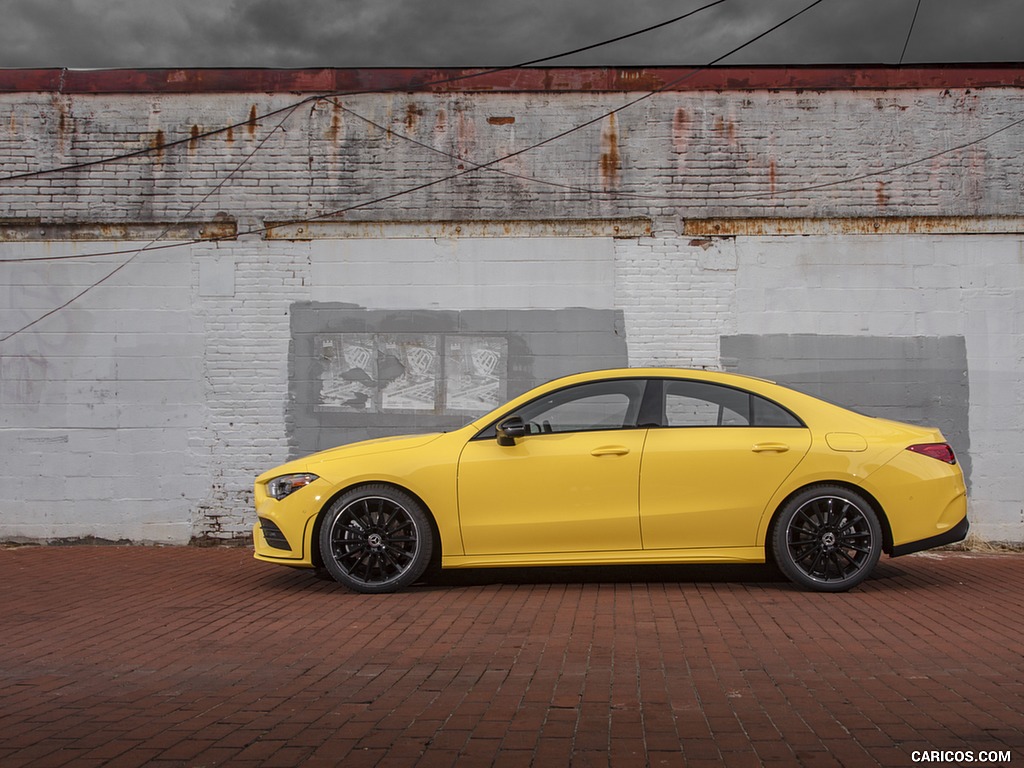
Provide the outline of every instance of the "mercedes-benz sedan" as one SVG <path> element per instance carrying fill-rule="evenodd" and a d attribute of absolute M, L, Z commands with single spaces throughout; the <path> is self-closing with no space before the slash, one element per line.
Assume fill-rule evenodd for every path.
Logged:
<path fill-rule="evenodd" d="M 938 430 L 861 415 L 765 380 L 703 370 L 625 369 L 571 375 L 538 387 L 453 432 L 364 441 L 297 459 L 260 475 L 255 482 L 255 557 L 262 561 L 320 570 L 353 590 L 372 593 L 398 590 L 420 579 L 431 564 L 445 569 L 460 568 L 664 563 L 774 563 L 795 583 L 819 591 L 845 591 L 868 577 L 882 554 L 896 556 L 962 540 L 968 531 L 965 485 L 955 454 Z"/>

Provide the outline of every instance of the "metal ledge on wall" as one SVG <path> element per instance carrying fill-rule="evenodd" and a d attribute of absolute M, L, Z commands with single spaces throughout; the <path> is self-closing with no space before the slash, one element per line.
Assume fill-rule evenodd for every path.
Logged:
<path fill-rule="evenodd" d="M 968 217 L 946 216 L 897 216 L 892 217 L 782 218 L 731 218 L 689 219 L 684 222 L 684 236 L 697 237 L 717 237 L 793 235 L 923 234 L 1024 234 L 1024 216 L 974 216 Z"/>
<path fill-rule="evenodd" d="M 320 221 L 302 222 L 265 222 L 265 240 L 365 239 L 412 238 L 448 239 L 517 237 L 521 238 L 562 237 L 596 237 L 631 238 L 651 236 L 653 224 L 649 218 L 632 218 L 598 219 L 515 220 L 372 222 Z"/>
<path fill-rule="evenodd" d="M 176 224 L 156 222 L 116 222 L 46 223 L 38 219 L 0 219 L 0 242 L 65 241 L 147 241 L 151 240 L 174 241 L 233 240 L 237 238 L 237 221 L 228 218 L 202 222 L 188 222 Z"/>

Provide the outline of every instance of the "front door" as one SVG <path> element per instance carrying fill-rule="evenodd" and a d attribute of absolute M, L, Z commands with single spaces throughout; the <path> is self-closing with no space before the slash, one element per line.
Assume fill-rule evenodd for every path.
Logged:
<path fill-rule="evenodd" d="M 636 550 L 641 548 L 638 499 L 640 462 L 647 430 L 636 425 L 644 388 L 644 380 L 630 379 L 607 382 L 591 382 L 551 393 L 503 417 L 520 417 L 530 432 L 511 445 L 500 445 L 490 431 L 467 444 L 460 459 L 458 481 L 459 512 L 466 555 L 502 555 Z"/>

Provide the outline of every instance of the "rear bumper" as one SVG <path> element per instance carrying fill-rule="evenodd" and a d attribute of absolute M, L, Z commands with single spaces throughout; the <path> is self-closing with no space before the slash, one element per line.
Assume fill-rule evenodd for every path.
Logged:
<path fill-rule="evenodd" d="M 966 538 L 970 525 L 966 515 L 958 524 L 940 534 L 931 537 L 894 546 L 890 553 L 891 558 L 938 547 L 962 541 Z"/>

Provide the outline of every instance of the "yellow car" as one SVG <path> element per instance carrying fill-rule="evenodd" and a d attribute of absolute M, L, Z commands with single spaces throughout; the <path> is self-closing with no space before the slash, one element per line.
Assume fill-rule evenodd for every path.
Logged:
<path fill-rule="evenodd" d="M 952 450 L 938 430 L 864 416 L 762 379 L 710 371 L 646 368 L 583 373 L 548 382 L 453 432 L 372 440 L 335 448 L 284 464 L 259 476 L 255 483 L 255 557 L 261 561 L 321 570 L 353 590 L 373 594 L 401 589 L 420 579 L 431 564 L 452 568 L 661 563 L 774 563 L 795 583 L 814 590 L 843 592 L 869 576 L 883 551 L 896 556 L 962 540 L 968 532 L 965 484 Z"/>

